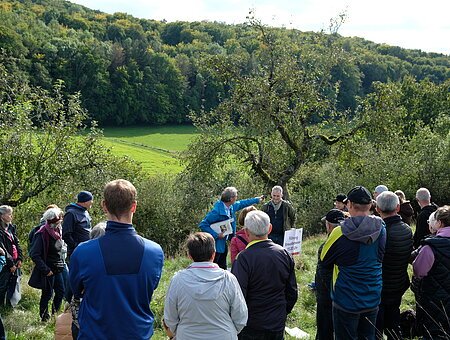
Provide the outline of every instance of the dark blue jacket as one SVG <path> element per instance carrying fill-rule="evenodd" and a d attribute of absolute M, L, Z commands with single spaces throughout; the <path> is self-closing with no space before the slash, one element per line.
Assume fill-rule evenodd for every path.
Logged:
<path fill-rule="evenodd" d="M 230 212 L 231 216 L 228 216 L 223 202 L 219 200 L 214 204 L 213 208 L 205 217 L 200 223 L 199 226 L 202 231 L 208 233 L 212 235 L 216 241 L 216 253 L 225 253 L 226 238 L 218 239 L 218 235 L 210 226 L 215 223 L 227 220 L 231 217 L 233 219 L 232 225 L 233 231 L 234 236 L 236 232 L 236 218 L 235 213 L 240 210 L 251 205 L 259 203 L 259 197 L 254 198 L 246 199 L 237 201 L 232 205 L 230 207 Z"/>
<path fill-rule="evenodd" d="M 326 267 L 334 265 L 332 292 L 332 299 L 335 306 L 347 312 L 357 313 L 376 309 L 380 303 L 382 287 L 382 262 L 385 250 L 386 236 L 385 224 L 380 217 L 372 216 L 359 216 L 346 219 L 341 225 L 334 228 L 326 241 L 321 253 L 321 259 Z"/>
<path fill-rule="evenodd" d="M 63 221 L 62 232 L 62 237 L 67 245 L 68 251 L 68 256 L 70 256 L 79 243 L 84 242 L 90 239 L 89 234 L 91 227 L 91 218 L 87 209 L 74 203 L 70 203 L 65 209 L 65 213 Z"/>
<path fill-rule="evenodd" d="M 245 250 L 238 255 L 232 267 L 232 272 L 237 278 L 246 301 L 248 309 L 248 317 L 247 326 L 252 329 L 266 331 L 280 331 L 284 330 L 287 315 L 291 312 L 298 298 L 298 293 L 295 272 L 295 263 L 288 251 L 271 240 L 266 240 L 250 242 Z"/>
<path fill-rule="evenodd" d="M 152 336 L 154 316 L 150 309 L 151 296 L 158 285 L 161 276 L 164 254 L 159 245 L 138 235 L 132 225 L 108 221 L 105 236 L 80 244 L 73 252 L 70 263 L 70 283 L 75 297 L 83 296 L 79 312 L 80 333 L 78 339 L 94 339 L 101 340 L 120 339 L 147 340 Z"/>

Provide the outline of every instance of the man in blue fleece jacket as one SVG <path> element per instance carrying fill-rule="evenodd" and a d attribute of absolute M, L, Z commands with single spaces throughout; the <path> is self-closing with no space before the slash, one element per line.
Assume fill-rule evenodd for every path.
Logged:
<path fill-rule="evenodd" d="M 80 328 L 78 339 L 138 339 L 147 340 L 153 335 L 153 325 L 154 317 L 149 307 L 153 292 L 159 283 L 163 264 L 163 252 L 159 244 L 138 236 L 132 224 L 132 219 L 136 209 L 136 189 L 131 183 L 125 180 L 119 179 L 106 184 L 102 206 L 108 218 L 105 236 L 80 244 L 75 250 L 70 261 L 70 281 L 75 298 L 82 298 L 78 317 Z"/>
<path fill-rule="evenodd" d="M 335 335 L 335 340 L 364 339 L 374 340 L 376 335 L 375 322 L 381 297 L 382 283 L 382 262 L 385 250 L 386 238 L 385 222 L 379 217 L 369 215 L 372 199 L 370 192 L 362 186 L 357 186 L 350 191 L 347 196 L 347 206 L 351 217 L 346 219 L 338 226 L 334 228 L 323 246 L 320 258 L 324 267 L 334 267 L 331 296 L 333 303 L 332 310 Z"/>

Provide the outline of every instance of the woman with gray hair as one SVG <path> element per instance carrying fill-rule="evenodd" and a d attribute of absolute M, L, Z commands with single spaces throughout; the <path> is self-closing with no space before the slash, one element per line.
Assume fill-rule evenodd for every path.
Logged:
<path fill-rule="evenodd" d="M 43 215 L 45 223 L 36 233 L 34 237 L 30 254 L 35 266 L 33 271 L 37 271 L 30 279 L 29 284 L 33 287 L 40 287 L 42 291 L 39 309 L 40 316 L 42 321 L 47 321 L 50 317 L 48 310 L 48 304 L 54 292 L 54 297 L 52 305 L 52 314 L 55 314 L 60 308 L 65 293 L 63 274 L 65 264 L 63 257 L 67 247 L 61 236 L 62 232 L 61 227 L 63 213 L 60 208 L 50 208 Z"/>
<path fill-rule="evenodd" d="M 5 305 L 5 296 L 6 298 L 6 304 L 10 305 L 10 294 L 6 292 L 12 292 L 15 288 L 22 264 L 23 257 L 21 248 L 16 233 L 16 226 L 12 224 L 13 216 L 13 208 L 7 205 L 2 205 L 0 208 L 0 247 L 5 251 L 6 263 L 0 273 L 0 306 Z"/>

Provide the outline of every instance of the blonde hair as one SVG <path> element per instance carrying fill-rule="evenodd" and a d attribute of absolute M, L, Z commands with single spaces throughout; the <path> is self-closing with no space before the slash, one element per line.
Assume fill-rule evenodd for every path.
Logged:
<path fill-rule="evenodd" d="M 400 199 L 400 203 L 402 203 L 406 201 L 406 197 L 403 191 L 401 190 L 396 190 L 395 193 L 399 198 Z"/>
<path fill-rule="evenodd" d="M 253 206 L 250 206 L 243 209 L 242 210 L 239 215 L 238 220 L 238 224 L 242 227 L 244 226 L 244 222 L 245 218 L 250 211 L 258 210 Z"/>

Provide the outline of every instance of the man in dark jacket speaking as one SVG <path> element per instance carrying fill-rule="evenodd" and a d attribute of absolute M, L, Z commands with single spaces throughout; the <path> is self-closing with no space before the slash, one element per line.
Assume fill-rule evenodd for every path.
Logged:
<path fill-rule="evenodd" d="M 292 310 L 298 298 L 298 294 L 295 273 L 294 260 L 287 250 L 268 239 L 271 228 L 269 216 L 264 212 L 255 210 L 248 213 L 244 221 L 245 231 L 249 240 L 247 248 L 238 255 L 232 267 L 232 272 L 238 280 L 248 307 L 248 318 L 247 325 L 238 336 L 240 340 L 263 339 L 277 340 L 284 338 L 285 323 L 287 316 Z"/>
<path fill-rule="evenodd" d="M 382 265 L 382 271 L 383 283 L 381 299 L 376 325 L 379 332 L 386 334 L 388 339 L 401 339 L 400 326 L 400 307 L 402 296 L 409 287 L 410 283 L 407 270 L 411 253 L 413 246 L 413 239 L 411 227 L 403 222 L 398 212 L 400 208 L 400 202 L 398 196 L 394 193 L 390 191 L 385 191 L 377 197 L 377 210 L 386 225 L 386 244 L 385 253 Z"/>

